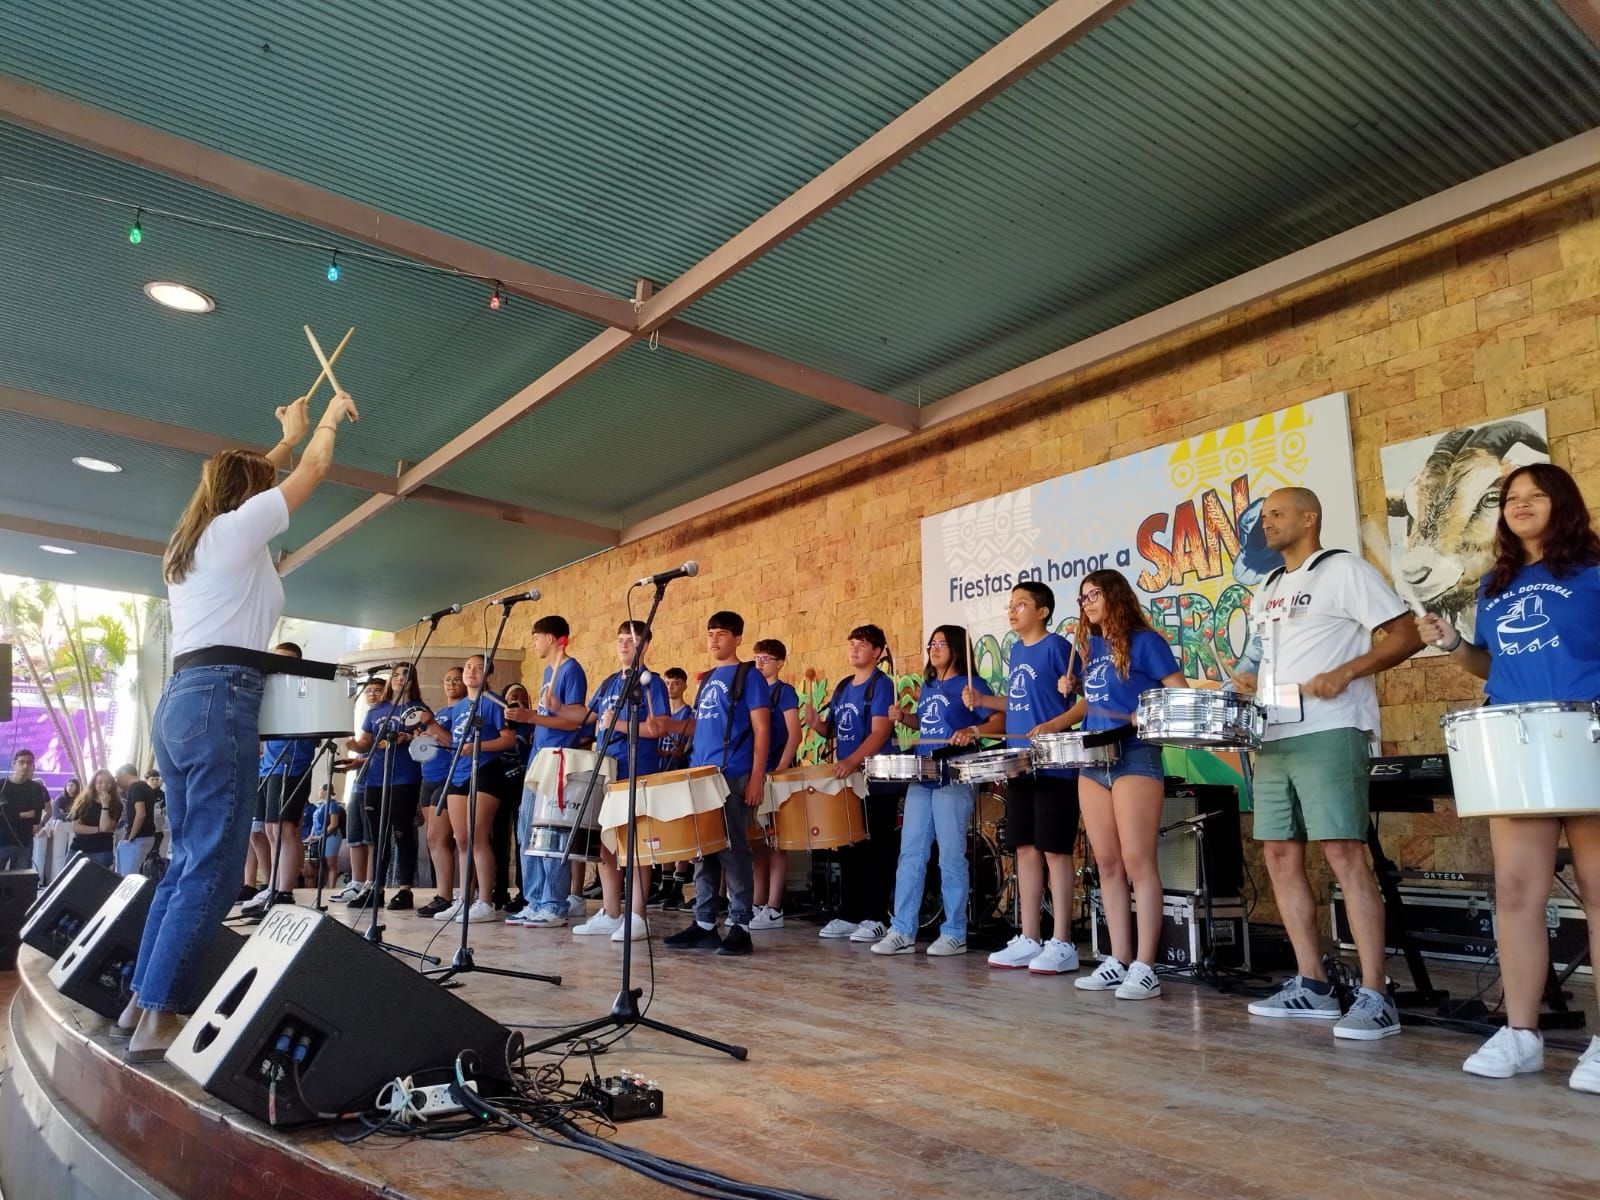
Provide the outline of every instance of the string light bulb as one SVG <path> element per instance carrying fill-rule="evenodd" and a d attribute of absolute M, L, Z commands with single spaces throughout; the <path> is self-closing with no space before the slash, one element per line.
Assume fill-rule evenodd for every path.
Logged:
<path fill-rule="evenodd" d="M 505 298 L 498 280 L 488 300 L 488 306 L 491 311 L 497 311 L 501 309 L 505 302 Z"/>
<path fill-rule="evenodd" d="M 143 235 L 142 226 L 142 208 L 138 208 L 136 213 L 134 221 L 128 232 L 128 239 L 131 244 L 137 246 L 142 242 Z"/>
<path fill-rule="evenodd" d="M 337 282 L 340 276 L 339 268 L 337 262 L 337 253 L 335 250 L 332 254 L 331 259 L 326 271 L 326 277 L 329 282 Z"/>

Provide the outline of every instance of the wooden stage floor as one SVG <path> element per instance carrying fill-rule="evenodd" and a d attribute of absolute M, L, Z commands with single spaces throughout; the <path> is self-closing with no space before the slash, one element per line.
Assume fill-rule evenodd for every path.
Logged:
<path fill-rule="evenodd" d="M 617 1140 L 754 1181 L 835 1196 L 1066 1198 L 1551 1197 L 1600 1196 L 1600 1099 L 1565 1087 L 1574 1054 L 1552 1050 L 1544 1075 L 1505 1081 L 1474 1080 L 1459 1069 L 1473 1038 L 1415 1027 L 1381 1043 L 1335 1043 L 1329 1027 L 1249 1018 L 1242 999 L 1171 981 L 1160 999 L 1135 1004 L 1074 990 L 1070 979 L 988 969 L 981 953 L 950 959 L 872 956 L 865 945 L 820 940 L 809 923 L 757 935 L 757 954 L 744 960 L 665 952 L 658 939 L 688 918 L 674 913 L 653 917 L 654 1016 L 750 1047 L 745 1063 L 652 1032 L 636 1032 L 601 1060 L 608 1074 L 625 1067 L 659 1080 L 668 1117 L 623 1126 Z M 448 1143 L 372 1141 L 346 1148 L 314 1129 L 273 1136 L 357 1176 L 388 1182 L 393 1196 L 469 1199 L 506 1196 L 647 1197 L 678 1195 L 618 1167 L 516 1135 Z M 481 925 L 471 928 L 479 964 L 562 973 L 563 987 L 472 974 L 459 995 L 505 1024 L 550 1025 L 600 1015 L 614 999 L 621 946 L 560 931 Z M 390 941 L 450 956 L 458 930 L 400 913 L 386 920 Z M 167 1086 L 222 1111 L 163 1063 L 144 1069 Z M 651 957 L 641 952 L 635 977 L 650 993 Z M 104 1024 L 77 1009 L 91 1031 Z"/>

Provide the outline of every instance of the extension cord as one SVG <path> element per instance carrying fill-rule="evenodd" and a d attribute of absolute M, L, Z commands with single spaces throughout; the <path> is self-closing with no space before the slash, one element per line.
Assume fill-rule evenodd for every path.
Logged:
<path fill-rule="evenodd" d="M 452 1093 L 452 1084 L 444 1083 L 417 1088 L 414 1092 L 414 1103 L 417 1114 L 424 1120 L 463 1112 L 465 1109 Z M 475 1082 L 469 1079 L 465 1086 L 476 1094 L 477 1090 Z"/>

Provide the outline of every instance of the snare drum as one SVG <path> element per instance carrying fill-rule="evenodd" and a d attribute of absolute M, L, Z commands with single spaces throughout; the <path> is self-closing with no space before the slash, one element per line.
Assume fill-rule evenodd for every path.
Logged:
<path fill-rule="evenodd" d="M 867 757 L 863 764 L 863 773 L 868 781 L 881 783 L 939 783 L 942 775 L 940 764 L 931 757 L 911 754 L 887 754 Z"/>
<path fill-rule="evenodd" d="M 1445 714 L 1441 719 L 1451 768 L 1457 815 L 1463 817 L 1592 815 L 1600 812 L 1600 703 L 1546 702 L 1487 706 Z"/>
<path fill-rule="evenodd" d="M 1260 749 L 1266 726 L 1266 712 L 1252 697 L 1216 690 L 1181 688 L 1153 688 L 1140 695 L 1135 714 L 1135 725 L 1139 737 L 1149 743 L 1197 749 Z"/>
<path fill-rule="evenodd" d="M 1038 735 L 1031 739 L 1031 752 L 1034 769 L 1057 768 L 1075 768 L 1113 765 L 1120 761 L 1120 745 L 1115 741 L 1100 745 L 1084 745 L 1084 738 L 1093 734 L 1085 731 L 1065 731 Z"/>
<path fill-rule="evenodd" d="M 704 766 L 640 776 L 637 780 L 636 840 L 640 864 L 673 863 L 714 854 L 730 846 L 724 809 L 730 794 L 726 781 L 717 767 Z M 629 781 L 618 781 L 609 787 L 600 816 L 603 843 L 616 854 L 619 865 L 628 866 L 629 854 L 625 845 Z"/>
<path fill-rule="evenodd" d="M 352 735 L 355 730 L 353 706 L 343 678 L 325 679 L 284 673 L 274 673 L 264 677 L 258 734 L 264 738 L 324 738 Z"/>
<path fill-rule="evenodd" d="M 1034 768 L 1031 750 L 1018 748 L 1003 748 L 983 751 L 946 760 L 957 778 L 961 783 L 1002 783 L 1025 774 L 1031 774 Z"/>
<path fill-rule="evenodd" d="M 771 773 L 768 777 L 768 796 L 763 808 L 770 802 L 775 815 L 776 846 L 781 850 L 814 850 L 833 849 L 863 841 L 868 837 L 862 800 L 865 782 L 859 773 L 841 780 L 834 778 L 834 764 L 819 764 Z"/>
<path fill-rule="evenodd" d="M 569 857 L 582 861 L 598 861 L 601 842 L 599 816 L 605 796 L 605 788 L 615 777 L 615 764 L 610 756 L 584 750 L 547 747 L 534 756 L 523 778 L 523 796 L 518 821 L 524 854 L 542 857 Z"/>

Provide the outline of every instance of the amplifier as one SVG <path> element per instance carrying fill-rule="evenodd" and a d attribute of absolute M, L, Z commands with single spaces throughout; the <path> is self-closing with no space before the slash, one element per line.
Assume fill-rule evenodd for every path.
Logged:
<path fill-rule="evenodd" d="M 1243 853 L 1237 792 L 1233 787 L 1218 785 L 1193 785 L 1168 779 L 1163 801 L 1160 828 L 1210 813 L 1216 814 L 1204 822 L 1205 878 L 1214 897 L 1236 897 L 1241 893 L 1243 882 Z M 1190 826 L 1168 829 L 1158 843 L 1158 864 L 1164 891 L 1198 895 L 1202 890 L 1201 840 Z"/>
<path fill-rule="evenodd" d="M 1206 914 L 1204 904 L 1194 896 L 1168 894 L 1163 899 L 1163 930 L 1157 966 L 1187 968 L 1200 961 L 1204 954 L 1206 931 Z M 1237 898 L 1212 900 L 1212 932 L 1215 966 L 1238 967 L 1249 971 L 1251 962 L 1244 909 Z M 1092 915 L 1091 952 L 1097 960 L 1111 954 L 1099 888 L 1090 888 Z"/>

